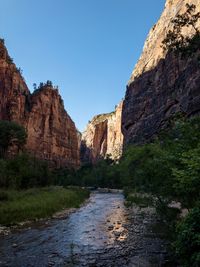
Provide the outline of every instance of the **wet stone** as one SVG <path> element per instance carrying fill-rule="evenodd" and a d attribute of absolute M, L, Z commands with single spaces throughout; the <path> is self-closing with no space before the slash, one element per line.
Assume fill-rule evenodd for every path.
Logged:
<path fill-rule="evenodd" d="M 114 227 L 115 226 L 111 225 L 109 226 L 108 227 L 109 232 L 110 231 L 114 229 Z"/>

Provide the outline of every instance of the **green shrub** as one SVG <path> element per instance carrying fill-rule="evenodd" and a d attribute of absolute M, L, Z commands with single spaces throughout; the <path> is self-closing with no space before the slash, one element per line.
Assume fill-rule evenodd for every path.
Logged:
<path fill-rule="evenodd" d="M 200 266 L 200 213 L 200 205 L 198 205 L 198 206 L 191 210 L 190 212 L 184 220 L 178 224 L 177 231 L 177 239 L 174 245 L 175 245 L 176 253 L 184 267 L 196 267 Z"/>
<path fill-rule="evenodd" d="M 179 167 L 173 169 L 173 174 L 175 178 L 173 188 L 175 189 L 177 196 L 181 202 L 183 206 L 187 208 L 191 208 L 195 206 L 196 202 L 199 201 L 200 197 L 200 147 L 200 143 L 197 148 L 185 152 L 181 155 L 180 162 L 181 163 Z"/>
<path fill-rule="evenodd" d="M 9 198 L 8 193 L 4 191 L 0 191 L 0 202 L 3 201 L 7 201 Z"/>
<path fill-rule="evenodd" d="M 12 190 L 8 190 L 5 192 L 8 197 L 7 201 L 1 202 L 0 209 L 0 224 L 5 225 L 12 225 L 22 221 L 31 220 L 48 217 L 52 215 L 56 212 L 61 210 L 65 208 L 78 208 L 85 199 L 89 197 L 89 192 L 85 190 L 79 188 L 73 189 L 66 189 L 61 187 L 57 187 L 51 186 L 52 187 L 40 188 L 34 188 L 26 190 L 20 191 Z"/>
<path fill-rule="evenodd" d="M 7 149 L 12 144 L 13 140 L 16 146 L 17 144 L 19 150 L 20 149 L 21 149 L 26 142 L 27 135 L 25 130 L 24 127 L 14 122 L 6 121 L 0 121 L 0 157 L 4 157 Z"/>
<path fill-rule="evenodd" d="M 47 163 L 37 159 L 27 154 L 22 153 L 18 155 L 14 158 L 5 160 L 0 159 L 0 187 L 9 188 L 20 189 L 24 189 L 32 187 L 41 187 L 49 185 L 54 183 L 55 176 L 51 170 L 48 167 Z"/>

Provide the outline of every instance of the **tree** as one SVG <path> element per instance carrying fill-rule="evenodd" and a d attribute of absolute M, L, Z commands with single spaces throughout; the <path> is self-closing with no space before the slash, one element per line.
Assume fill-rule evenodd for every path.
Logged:
<path fill-rule="evenodd" d="M 174 184 L 174 188 L 177 193 L 177 195 L 183 206 L 190 208 L 194 206 L 198 201 L 200 198 L 200 189 L 199 191 L 200 185 L 200 146 L 199 144 L 197 148 L 196 148 L 183 153 L 180 159 L 181 164 L 179 168 L 174 168 L 173 170 L 173 174 L 175 178 Z"/>
<path fill-rule="evenodd" d="M 5 40 L 1 38 L 0 39 L 0 44 L 1 42 L 4 46 L 5 43 Z"/>
<path fill-rule="evenodd" d="M 33 83 L 33 87 L 34 91 L 37 90 L 37 84 L 35 83 Z"/>
<path fill-rule="evenodd" d="M 123 158 L 121 164 L 121 172 L 125 174 L 125 182 L 132 187 L 138 191 L 141 191 L 149 193 L 161 199 L 166 200 L 171 197 L 172 193 L 172 175 L 171 166 L 173 166 L 173 161 L 169 154 L 165 149 L 164 151 L 159 144 L 156 143 L 152 144 L 148 144 L 141 146 L 134 146 L 128 149 Z"/>
<path fill-rule="evenodd" d="M 178 227 L 177 228 L 177 239 L 175 243 L 175 248 L 177 256 L 179 257 L 182 264 L 184 264 L 180 266 L 191 267 L 195 267 L 200 266 L 200 223 L 199 225 L 200 217 L 200 204 L 193 209 L 191 211 L 183 221 L 179 223 Z"/>
<path fill-rule="evenodd" d="M 52 87 L 53 85 L 52 81 L 48 80 L 47 79 L 46 86 Z"/>
<path fill-rule="evenodd" d="M 198 28 L 196 26 L 197 22 L 200 18 L 200 12 L 195 13 L 196 7 L 195 5 L 191 4 L 186 4 L 186 12 L 180 15 L 178 15 L 172 20 L 173 26 L 173 30 L 171 30 L 167 33 L 166 37 L 163 41 L 162 44 L 162 48 L 165 50 L 170 51 L 174 51 L 184 53 L 191 52 L 191 45 L 194 51 L 195 49 L 199 47 L 200 35 Z M 182 28 L 186 27 L 190 27 L 191 25 L 195 32 L 194 36 L 190 37 L 184 37 L 182 33 Z"/>
<path fill-rule="evenodd" d="M 22 75 L 23 74 L 23 70 L 19 67 L 18 69 L 17 67 L 18 72 Z"/>
<path fill-rule="evenodd" d="M 44 87 L 44 83 L 40 82 L 38 89 L 42 89 Z"/>
<path fill-rule="evenodd" d="M 13 141 L 16 143 L 14 144 L 18 146 L 18 149 L 21 149 L 26 142 L 27 135 L 25 130 L 23 126 L 21 126 L 14 122 L 6 121 L 0 121 L 0 143 L 1 157 L 4 156 L 8 148 L 12 143 Z"/>

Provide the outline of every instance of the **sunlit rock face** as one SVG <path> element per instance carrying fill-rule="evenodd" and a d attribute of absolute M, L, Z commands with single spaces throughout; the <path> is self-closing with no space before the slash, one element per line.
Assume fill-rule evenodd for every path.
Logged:
<path fill-rule="evenodd" d="M 192 4 L 196 5 L 196 12 L 200 11 L 200 0 L 167 0 L 164 11 L 159 20 L 150 31 L 144 46 L 143 52 L 138 62 L 135 67 L 128 84 L 125 97 L 122 114 L 122 129 L 124 136 L 124 144 L 137 143 L 144 143 L 154 138 L 159 133 L 160 129 L 165 128 L 170 117 L 178 112 L 182 112 L 188 116 L 199 114 L 200 108 L 200 69 L 199 62 L 200 50 L 191 58 L 181 59 L 181 56 L 176 56 L 163 50 L 161 46 L 162 42 L 165 38 L 169 30 L 172 30 L 173 25 L 171 20 L 178 14 L 184 13 L 186 9 L 186 3 Z M 190 27 L 182 29 L 185 36 L 190 36 L 194 35 L 194 29 Z M 200 20 L 196 27 L 200 29 Z"/>
<path fill-rule="evenodd" d="M 16 68 L 16 67 L 9 55 L 3 43 L 4 42 L 0 42 L 0 120 L 12 120 L 18 122 L 22 124 L 26 124 L 28 107 L 25 104 L 29 102 L 30 94 L 25 82 L 20 73 L 20 70 Z"/>
<path fill-rule="evenodd" d="M 54 163 L 58 167 L 71 166 L 75 166 L 79 165 L 79 156 L 78 139 L 75 125 L 67 113 L 64 108 L 63 102 L 59 94 L 58 95 L 58 90 L 48 86 L 45 86 L 37 92 L 31 95 L 30 105 L 31 109 L 29 113 L 28 121 L 27 126 L 28 137 L 27 146 L 28 150 L 32 152 L 36 157 L 44 159 Z"/>
<path fill-rule="evenodd" d="M 123 141 L 123 136 L 121 130 L 121 117 L 122 111 L 123 101 L 117 106 L 115 111 L 111 113 L 98 115 L 93 118 L 88 124 L 86 130 L 82 135 L 81 152 L 81 158 L 82 162 L 89 162 L 94 163 L 100 159 L 108 156 L 115 160 L 119 159 L 122 153 Z"/>
<path fill-rule="evenodd" d="M 6 120 L 15 121 L 22 125 L 26 128 L 28 137 L 27 139 L 26 150 L 36 157 L 48 161 L 52 166 L 59 167 L 78 167 L 80 162 L 79 157 L 78 137 L 76 128 L 74 123 L 64 108 L 63 102 L 57 90 L 51 86 L 45 86 L 31 94 L 27 87 L 25 82 L 20 72 L 11 61 L 7 51 L 2 41 L 0 44 L 0 120 Z"/>

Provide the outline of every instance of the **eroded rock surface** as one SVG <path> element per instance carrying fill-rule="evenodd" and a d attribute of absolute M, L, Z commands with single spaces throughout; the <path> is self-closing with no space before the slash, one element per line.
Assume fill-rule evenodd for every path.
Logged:
<path fill-rule="evenodd" d="M 26 124 L 28 108 L 27 104 L 29 103 L 30 93 L 26 84 L 22 76 L 21 77 L 20 69 L 17 69 L 14 63 L 12 63 L 12 60 L 8 54 L 7 50 L 2 42 L 0 42 L 0 120 L 12 120 L 22 124 Z"/>
<path fill-rule="evenodd" d="M 44 86 L 32 94 L 30 92 L 20 72 L 12 61 L 2 41 L 0 43 L 0 120 L 6 120 L 15 121 L 22 125 L 26 128 L 28 136 L 26 147 L 26 150 L 36 157 L 42 159 L 47 160 L 52 166 L 61 167 L 75 167 L 79 166 L 79 149 L 77 131 L 74 123 L 64 108 L 63 102 L 57 90 L 51 86 Z"/>
<path fill-rule="evenodd" d="M 98 115 L 93 118 L 91 122 L 88 123 L 86 130 L 82 135 L 81 154 L 81 158 L 83 162 L 95 162 L 101 158 L 105 158 L 105 157 L 109 156 L 116 161 L 120 157 L 122 153 L 123 141 L 123 135 L 121 131 L 121 118 L 123 103 L 123 101 L 117 106 L 115 111 L 111 113 Z"/>
<path fill-rule="evenodd" d="M 54 163 L 58 167 L 71 166 L 75 167 L 79 165 L 79 154 L 78 139 L 75 124 L 67 113 L 64 108 L 63 102 L 57 90 L 47 86 L 45 86 L 37 92 L 32 94 L 30 103 L 31 109 L 29 113 L 27 127 L 28 138 L 27 143 L 27 149 L 33 153 L 36 157 L 47 160 Z"/>
<path fill-rule="evenodd" d="M 196 12 L 200 11 L 200 0 L 167 0 L 164 11 L 159 20 L 152 28 L 145 43 L 142 55 L 136 65 L 128 84 L 122 114 L 122 129 L 124 136 L 124 140 L 125 144 L 134 143 L 142 143 L 148 141 L 156 136 L 161 129 L 166 127 L 167 122 L 171 116 L 178 112 L 182 112 L 188 116 L 199 114 L 200 108 L 200 67 L 199 62 L 200 50 L 198 50 L 194 56 L 190 58 L 181 59 L 180 57 L 164 51 L 161 45 L 169 30 L 172 30 L 173 25 L 171 20 L 178 14 L 184 13 L 186 9 L 186 3 L 192 4 L 196 5 Z M 190 36 L 194 35 L 194 29 L 190 28 L 183 28 L 183 35 Z M 200 22 L 198 22 L 197 27 L 200 28 Z"/>

